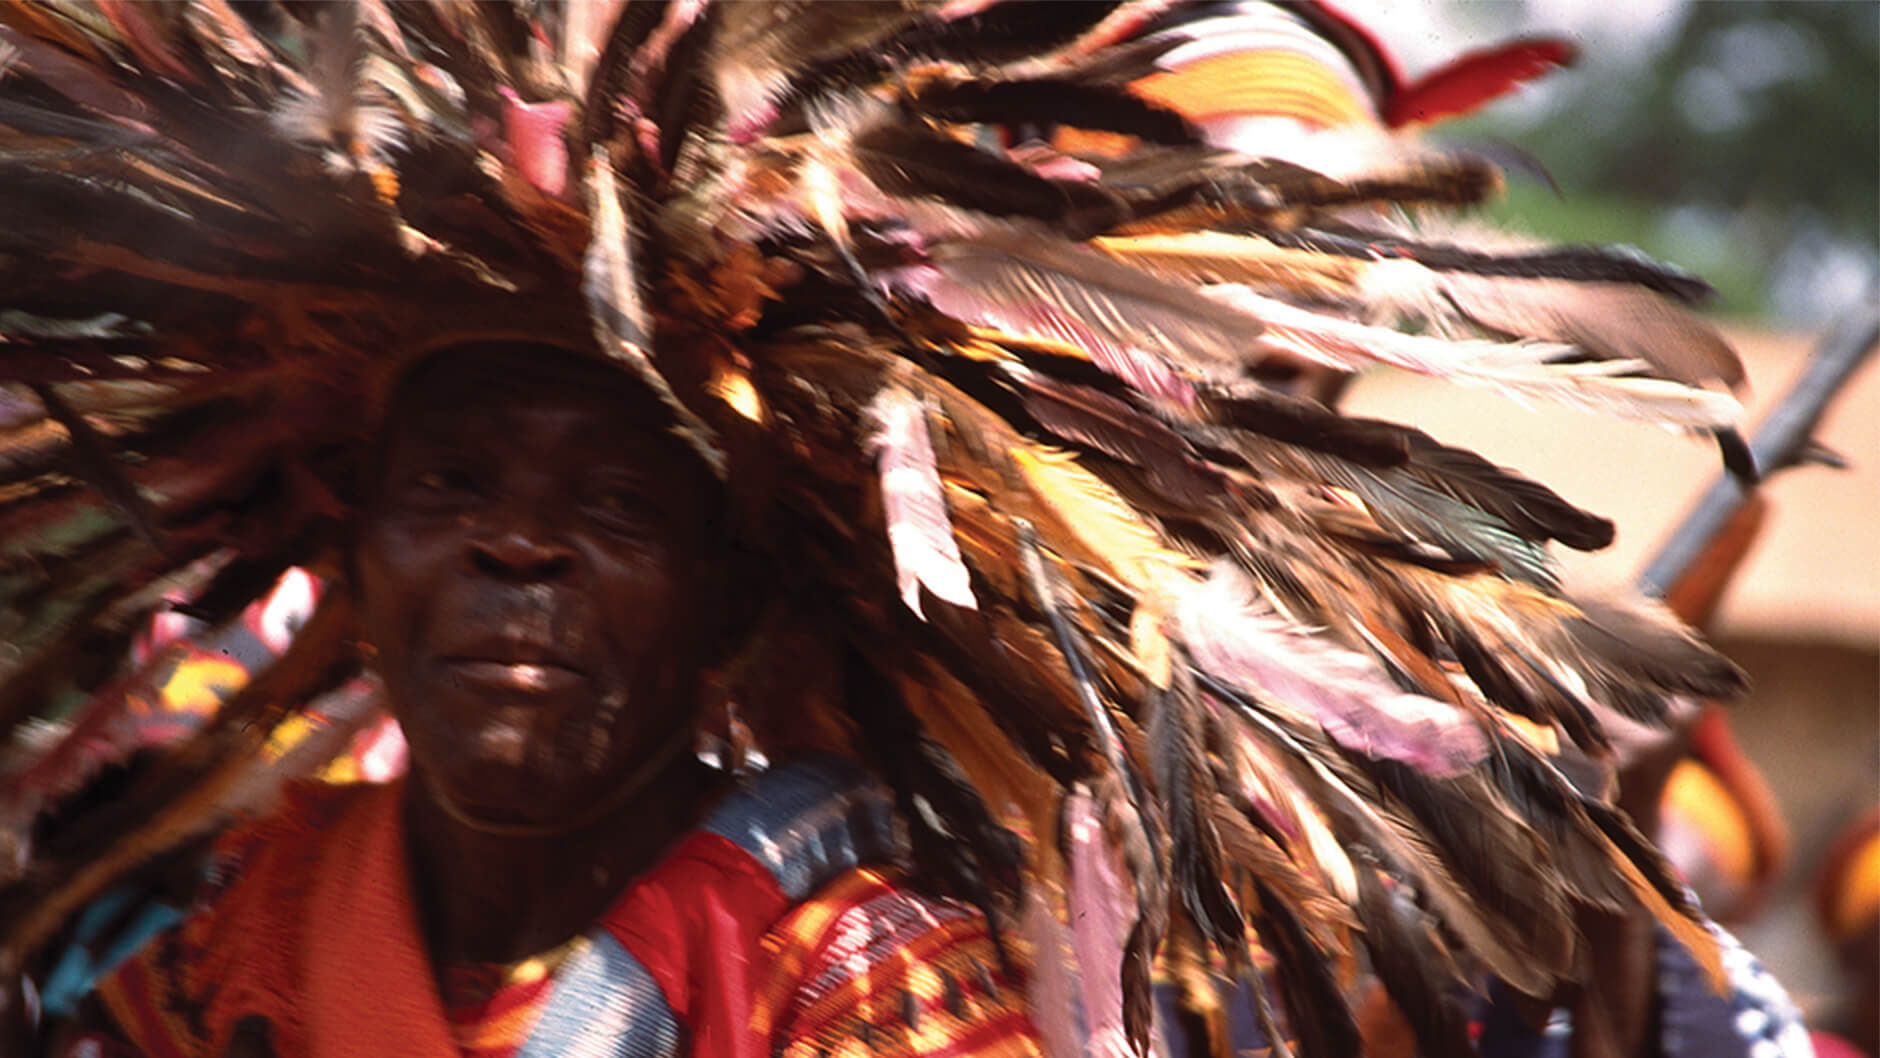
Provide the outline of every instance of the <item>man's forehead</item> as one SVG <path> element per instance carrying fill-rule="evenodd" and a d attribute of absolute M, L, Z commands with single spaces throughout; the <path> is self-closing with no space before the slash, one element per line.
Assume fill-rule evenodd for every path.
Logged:
<path fill-rule="evenodd" d="M 722 486 L 689 446 L 673 433 L 673 418 L 664 404 L 624 369 L 595 357 L 550 347 L 494 345 L 449 350 L 432 356 L 409 371 L 394 391 L 380 433 L 381 452 L 390 459 L 452 455 L 483 463 L 537 455 L 555 460 L 559 469 L 636 473 L 695 496 L 716 495 Z"/>
<path fill-rule="evenodd" d="M 428 405 L 412 408 L 387 427 L 387 437 L 394 447 L 434 444 L 483 448 L 558 441 L 592 444 L 597 458 L 609 452 L 628 451 L 664 455 L 680 446 L 664 423 L 643 421 L 591 394 L 561 399 L 531 400 L 515 394 L 469 403 Z"/>
<path fill-rule="evenodd" d="M 448 348 L 431 354 L 407 370 L 394 393 L 426 403 L 440 399 L 469 400 L 500 400 L 511 394 L 597 393 L 625 403 L 658 402 L 641 382 L 623 368 L 599 357 L 553 346 L 516 343 L 495 343 Z"/>
<path fill-rule="evenodd" d="M 625 371 L 598 358 L 552 347 L 503 344 L 452 349 L 435 354 L 411 370 L 396 388 L 387 410 L 389 433 L 452 431 L 481 428 L 519 417 L 558 414 L 586 419 L 583 426 L 617 432 L 669 435 L 673 416 L 641 383 Z"/>

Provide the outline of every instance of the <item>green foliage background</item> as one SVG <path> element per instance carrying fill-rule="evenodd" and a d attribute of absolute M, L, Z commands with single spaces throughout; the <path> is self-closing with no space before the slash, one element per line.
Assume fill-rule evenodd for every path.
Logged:
<path fill-rule="evenodd" d="M 1560 185 L 1559 197 L 1539 179 L 1518 177 L 1490 216 L 1555 240 L 1626 242 L 1690 268 L 1718 285 L 1718 310 L 1811 328 L 1851 297 L 1868 296 L 1880 258 L 1880 2 L 1711 1 L 1685 4 L 1657 48 L 1590 48 L 1578 67 L 1552 75 L 1531 91 L 1544 94 L 1538 115 L 1502 105 L 1441 130 L 1445 140 L 1519 144 Z M 1491 21 L 1542 34 L 1554 29 L 1547 12 L 1502 6 Z M 1464 22 L 1482 14 L 1460 6 Z"/>

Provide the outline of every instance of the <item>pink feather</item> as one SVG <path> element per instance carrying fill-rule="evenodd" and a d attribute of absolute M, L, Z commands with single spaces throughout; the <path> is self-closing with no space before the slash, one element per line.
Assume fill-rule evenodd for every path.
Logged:
<path fill-rule="evenodd" d="M 1074 946 L 1081 972 L 1086 1042 L 1084 1053 L 1092 1058 L 1134 1058 L 1124 1028 L 1121 977 L 1125 938 L 1129 937 L 1136 901 L 1118 874 L 1103 836 L 1103 826 L 1093 800 L 1081 791 L 1066 799 L 1065 820 L 1070 846 L 1070 909 Z"/>
<path fill-rule="evenodd" d="M 564 101 L 525 103 L 510 87 L 498 88 L 504 99 L 503 117 L 505 138 L 517 170 L 537 189 L 550 196 L 560 196 L 567 186 L 568 159 L 562 133 L 572 114 L 571 105 Z"/>
<path fill-rule="evenodd" d="M 1400 690 L 1374 660 L 1306 633 L 1256 602 L 1246 575 L 1234 567 L 1218 564 L 1209 579 L 1184 595 L 1177 610 L 1181 633 L 1198 665 L 1216 678 L 1254 694 L 1263 707 L 1315 723 L 1340 745 L 1374 758 L 1399 760 L 1436 776 L 1460 774 L 1487 755 L 1488 736 L 1466 712 L 1452 705 Z"/>
<path fill-rule="evenodd" d="M 1020 306 L 997 301 L 957 283 L 936 269 L 909 270 L 901 276 L 907 286 L 926 297 L 936 310 L 955 318 L 1036 341 L 1067 344 L 1085 352 L 1100 369 L 1122 380 L 1140 392 L 1185 408 L 1194 405 L 1195 387 L 1156 354 L 1111 341 L 1085 325 L 1063 309 L 1040 299 Z"/>

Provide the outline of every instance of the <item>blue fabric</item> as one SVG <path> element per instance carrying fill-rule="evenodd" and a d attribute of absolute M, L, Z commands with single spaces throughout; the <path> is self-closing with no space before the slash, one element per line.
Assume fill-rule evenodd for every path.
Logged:
<path fill-rule="evenodd" d="M 681 1028 L 657 984 L 648 971 L 610 933 L 600 929 L 587 936 L 585 946 L 566 960 L 557 972 L 549 999 L 534 1029 L 517 1053 L 517 1058 L 669 1058 L 680 1051 Z"/>
<path fill-rule="evenodd" d="M 735 843 L 773 874 L 787 900 L 798 903 L 835 876 L 858 865 L 893 860 L 897 847 L 893 806 L 889 794 L 855 763 L 818 755 L 771 767 L 722 801 L 702 828 Z"/>
<path fill-rule="evenodd" d="M 81 1001 L 94 990 L 96 983 L 153 937 L 183 919 L 183 910 L 126 886 L 119 886 L 98 897 L 78 918 L 71 942 L 63 951 L 39 988 L 44 1017 L 72 1017 Z"/>

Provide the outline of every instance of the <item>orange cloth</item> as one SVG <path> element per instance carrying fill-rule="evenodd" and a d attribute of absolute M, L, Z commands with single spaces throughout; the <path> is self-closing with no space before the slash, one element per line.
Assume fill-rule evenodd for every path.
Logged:
<path fill-rule="evenodd" d="M 324 1058 L 377 1058 L 384 1054 L 384 1041 L 397 1038 L 404 1058 L 459 1058 L 426 951 L 416 931 L 404 857 L 402 783 L 375 788 L 360 797 L 323 841 L 325 849 L 306 907 L 305 954 L 306 1001 L 295 1005 L 306 1015 L 308 1053 Z"/>
<path fill-rule="evenodd" d="M 382 1055 L 385 1038 L 401 1040 L 401 1053 L 416 1058 L 458 1058 L 430 967 L 416 933 L 405 867 L 401 783 L 297 792 L 286 812 L 232 839 L 229 858 L 239 865 L 240 877 L 212 897 L 213 913 L 196 915 L 156 941 L 99 987 L 117 1026 L 151 1058 L 222 1054 L 243 1017 L 266 1016 L 277 1054 L 351 1058 Z"/>

